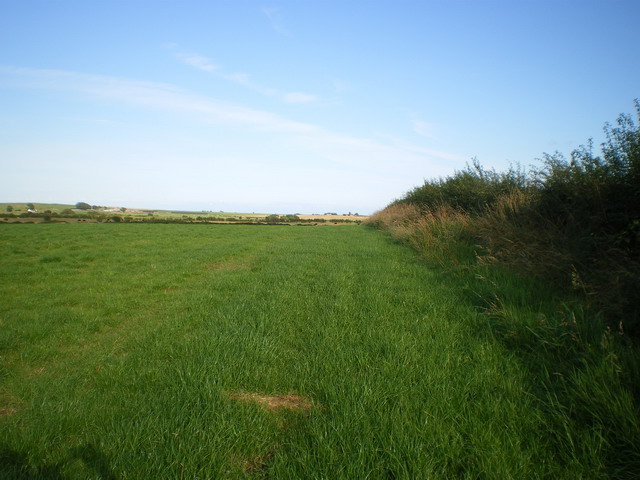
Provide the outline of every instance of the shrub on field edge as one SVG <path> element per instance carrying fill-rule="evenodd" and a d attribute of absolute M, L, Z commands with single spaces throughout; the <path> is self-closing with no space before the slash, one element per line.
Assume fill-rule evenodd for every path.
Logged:
<path fill-rule="evenodd" d="M 483 261 L 496 261 L 539 276 L 568 292 L 579 291 L 587 301 L 599 309 L 612 327 L 619 328 L 635 336 L 640 336 L 640 128 L 629 115 L 620 115 L 615 126 L 605 125 L 606 140 L 600 156 L 594 156 L 592 143 L 575 149 L 568 161 L 559 153 L 544 156 L 542 167 L 530 174 L 511 167 L 505 174 L 485 169 L 475 160 L 464 170 L 444 179 L 424 183 L 370 218 L 367 223 L 388 230 L 394 238 L 409 242 L 425 256 L 433 258 L 452 253 L 467 256 L 475 249 Z M 640 121 L 640 104 L 636 99 L 635 108 Z M 468 249 L 454 247 L 466 242 Z"/>

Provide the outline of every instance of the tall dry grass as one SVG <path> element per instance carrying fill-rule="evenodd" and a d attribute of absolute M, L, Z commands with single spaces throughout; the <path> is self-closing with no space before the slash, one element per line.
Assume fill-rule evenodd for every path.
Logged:
<path fill-rule="evenodd" d="M 364 223 L 367 225 L 375 227 L 387 232 L 396 240 L 405 241 L 409 239 L 413 233 L 417 222 L 419 221 L 423 211 L 416 205 L 409 203 L 394 203 L 368 217 Z"/>
<path fill-rule="evenodd" d="M 460 262 L 469 258 L 469 246 L 473 246 L 473 221 L 470 215 L 448 205 L 440 205 L 430 209 L 425 209 L 410 203 L 395 203 L 369 217 L 366 223 L 387 232 L 396 240 L 408 243 L 423 257 L 441 265 Z"/>
<path fill-rule="evenodd" d="M 498 341 L 527 372 L 530 384 L 525 393 L 539 406 L 548 436 L 542 439 L 563 455 L 576 471 L 581 469 L 590 471 L 589 475 L 576 474 L 576 478 L 637 478 L 640 471 L 640 455 L 637 450 L 640 439 L 640 367 L 640 352 L 630 339 L 626 318 L 618 317 L 618 324 L 604 321 L 604 313 L 592 299 L 602 295 L 611 308 L 624 309 L 626 305 L 611 305 L 614 294 L 603 295 L 602 286 L 593 282 L 571 243 L 570 227 L 546 217 L 537 209 L 535 191 L 513 191 L 499 197 L 482 212 L 472 215 L 448 206 L 422 207 L 409 203 L 394 204 L 371 217 L 368 223 L 388 232 L 393 238 L 411 245 L 438 273 L 441 280 L 463 298 L 471 299 L 478 309 L 477 332 L 491 342 Z M 621 278 L 611 286 L 620 289 L 626 270 L 611 260 L 608 276 Z M 557 286 L 568 281 L 577 292 L 571 292 Z M 604 270 L 604 265 L 593 265 L 594 270 Z M 626 295 L 617 295 L 622 302 Z"/>
<path fill-rule="evenodd" d="M 584 285 L 579 279 L 569 247 L 566 234 L 558 225 L 536 212 L 535 192 L 524 190 L 513 190 L 507 194 L 500 196 L 494 204 L 486 207 L 484 213 L 473 219 L 473 230 L 485 254 L 478 258 L 483 262 L 498 262 L 564 285 L 571 283 L 575 287 Z"/>

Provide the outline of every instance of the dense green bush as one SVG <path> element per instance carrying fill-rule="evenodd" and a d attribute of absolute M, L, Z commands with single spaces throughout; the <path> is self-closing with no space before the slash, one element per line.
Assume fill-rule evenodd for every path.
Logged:
<path fill-rule="evenodd" d="M 368 223 L 413 246 L 428 263 L 441 270 L 443 279 L 459 279 L 463 286 L 456 288 L 473 296 L 492 334 L 527 367 L 536 386 L 529 391 L 549 418 L 548 430 L 559 451 L 581 451 L 571 458 L 577 465 L 601 457 L 603 468 L 587 478 L 638 478 L 640 458 L 637 447 L 640 441 L 640 317 L 640 104 L 636 101 L 637 122 L 628 115 L 621 115 L 614 126 L 605 125 L 606 140 L 597 155 L 591 142 L 573 151 L 568 160 L 560 154 L 544 155 L 542 166 L 528 175 L 484 173 L 478 162 L 446 179 L 428 182 L 369 218 Z M 584 450 L 577 446 L 592 434 L 598 447 Z"/>
<path fill-rule="evenodd" d="M 595 154 L 592 142 L 573 151 L 568 160 L 561 153 L 545 154 L 540 167 L 531 173 L 513 167 L 502 173 L 485 169 L 475 160 L 463 170 L 447 178 L 427 181 L 390 205 L 413 205 L 419 207 L 425 217 L 448 208 L 467 214 L 474 220 L 467 227 L 475 235 L 485 257 L 540 275 L 562 288 L 581 291 L 615 328 L 640 337 L 640 126 L 640 104 L 636 99 L 635 106 L 638 123 L 629 115 L 620 115 L 615 125 L 605 125 L 606 141 L 602 144 L 600 155 Z M 411 221 L 410 229 L 419 230 L 429 229 L 430 222 Z"/>
<path fill-rule="evenodd" d="M 546 155 L 543 168 L 536 172 L 537 180 L 540 185 L 540 192 L 537 207 L 541 214 L 548 215 L 578 232 L 589 231 L 597 235 L 614 235 L 618 237 L 616 243 L 637 248 L 638 231 L 634 223 L 640 216 L 640 130 L 629 115 L 621 115 L 617 122 L 618 126 L 614 128 L 607 125 L 605 129 L 607 140 L 602 146 L 602 156 L 594 156 L 592 142 L 575 150 L 568 161 L 560 154 Z M 640 119 L 640 106 L 636 101 L 636 106 Z"/>
<path fill-rule="evenodd" d="M 415 188 L 409 192 L 397 202 L 414 204 L 426 209 L 432 209 L 442 205 L 452 207 L 470 213 L 482 213 L 486 206 L 492 204 L 501 196 L 515 189 L 521 189 L 528 188 L 531 182 L 525 171 L 519 167 L 511 167 L 507 172 L 499 173 L 494 170 L 489 170 L 482 167 L 478 160 L 474 159 L 464 170 L 457 172 L 452 176 L 442 179 L 425 181 L 423 185 Z"/>
<path fill-rule="evenodd" d="M 561 154 L 545 155 L 543 168 L 536 172 L 537 192 L 534 203 L 526 214 L 539 220 L 534 224 L 540 227 L 552 224 L 565 241 L 572 265 L 581 276 L 588 292 L 611 319 L 640 335 L 639 299 L 640 295 L 640 127 L 630 115 L 620 115 L 615 126 L 605 125 L 606 142 L 602 144 L 601 155 L 594 155 L 592 142 L 575 150 L 568 161 Z M 640 103 L 635 101 L 636 113 L 640 121 Z"/>

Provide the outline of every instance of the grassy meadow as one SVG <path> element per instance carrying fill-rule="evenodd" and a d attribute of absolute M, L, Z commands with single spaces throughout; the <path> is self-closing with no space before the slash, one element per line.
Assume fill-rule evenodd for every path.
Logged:
<path fill-rule="evenodd" d="M 556 390 L 539 378 L 550 362 L 531 362 L 529 349 L 517 350 L 504 320 L 484 313 L 474 279 L 449 275 L 444 268 L 428 268 L 413 251 L 372 229 L 354 225 L 349 227 L 131 224 L 0 224 L 0 479 L 306 478 L 347 479 L 437 479 L 608 478 L 630 472 L 615 469 L 606 427 L 580 424 Z M 545 287 L 511 279 L 512 292 L 504 292 L 503 313 L 524 309 L 532 326 L 541 317 L 523 291 Z M 561 363 L 546 376 L 560 382 L 569 377 L 570 366 Z M 621 395 L 615 407 L 624 415 L 631 400 Z M 634 424 L 621 421 L 609 428 L 634 430 Z M 613 360 L 598 367 L 605 370 L 617 367 Z M 592 393 L 584 377 L 585 397 Z"/>

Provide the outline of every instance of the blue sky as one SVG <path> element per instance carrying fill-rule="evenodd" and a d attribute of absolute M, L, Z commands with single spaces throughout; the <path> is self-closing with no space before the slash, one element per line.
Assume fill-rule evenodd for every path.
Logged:
<path fill-rule="evenodd" d="M 374 212 L 426 179 L 449 175 L 475 157 L 485 166 L 502 170 L 511 162 L 529 166 L 546 151 L 567 153 L 592 138 L 601 143 L 603 124 L 633 109 L 633 99 L 640 97 L 640 51 L 637 47 L 640 2 L 619 0 L 489 1 L 230 1 L 3 0 L 0 21 L 0 202 L 75 202 L 135 207 L 289 213 Z"/>

